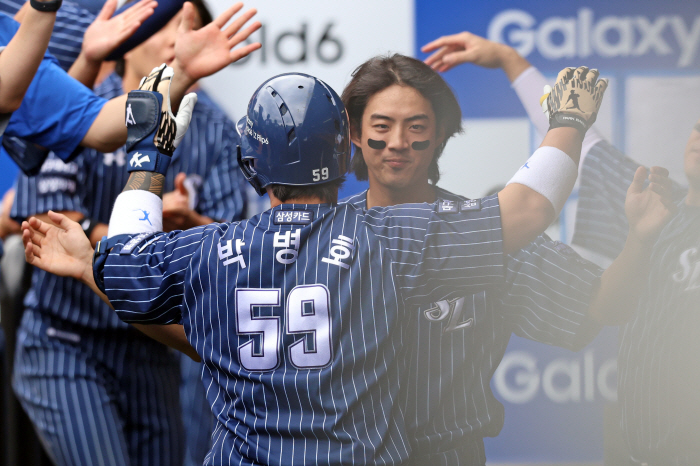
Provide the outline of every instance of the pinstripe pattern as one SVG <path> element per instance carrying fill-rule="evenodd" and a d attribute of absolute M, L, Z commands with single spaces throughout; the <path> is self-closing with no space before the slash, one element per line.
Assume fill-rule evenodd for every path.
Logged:
<path fill-rule="evenodd" d="M 88 288 L 74 280 L 52 275 L 36 269 L 32 278 L 32 286 L 25 301 L 27 318 L 40 324 L 22 328 L 29 337 L 23 341 L 44 342 L 40 350 L 43 358 L 53 357 L 54 348 L 62 342 L 46 336 L 46 327 L 65 329 L 80 338 L 88 338 L 94 332 L 101 334 L 114 332 L 114 337 L 94 340 L 102 346 L 102 352 L 90 353 L 93 357 L 78 356 L 73 349 L 62 347 L 63 356 L 54 378 L 44 377 L 41 364 L 29 357 L 19 360 L 18 370 L 38 370 L 41 377 L 30 381 L 50 387 L 54 384 L 65 384 L 77 364 L 90 362 L 86 377 L 95 382 L 94 399 L 86 396 L 82 403 L 103 403 L 109 383 L 99 376 L 102 365 L 116 372 L 121 370 L 110 365 L 120 356 L 131 373 L 149 375 L 149 384 L 162 387 L 172 377 L 179 378 L 179 360 L 171 354 L 167 371 L 151 364 L 147 358 L 137 358 L 132 354 L 122 355 L 123 339 L 129 334 L 128 327 Z M 50 209 L 82 212 L 101 223 L 108 223 L 113 203 L 127 181 L 125 151 L 121 149 L 115 153 L 105 154 L 86 149 L 82 156 L 67 165 L 51 155 L 39 175 L 33 178 L 20 176 L 17 183 L 17 194 L 11 215 L 21 219 Z M 166 179 L 166 191 L 174 190 L 174 178 L 178 172 L 200 175 L 203 179 L 197 211 L 203 215 L 218 219 L 240 218 L 245 207 L 242 175 L 238 169 L 235 154 L 237 137 L 232 123 L 218 108 L 202 103 L 195 106 L 190 129 L 175 152 Z M 69 459 L 65 464 L 99 464 L 86 456 L 79 462 L 74 460 L 90 451 L 81 444 L 72 444 L 67 441 L 74 432 L 113 439 L 135 464 L 165 464 L 162 450 L 172 451 L 175 462 L 181 462 L 182 432 L 179 428 L 178 386 L 166 396 L 158 396 L 145 390 L 138 394 L 138 380 L 128 387 L 129 379 L 121 378 L 124 389 L 134 389 L 133 401 L 124 400 L 136 419 L 139 409 L 143 410 L 145 422 L 148 411 L 138 405 L 152 404 L 153 408 L 176 413 L 176 421 L 171 426 L 175 441 L 152 442 L 123 435 L 118 431 L 130 427 L 121 420 L 101 425 L 70 422 L 47 425 L 45 435 L 54 435 L 57 439 L 51 445 L 63 443 L 61 448 L 72 451 L 60 453 Z M 25 405 L 36 425 L 41 426 L 42 417 L 50 415 L 34 402 L 32 385 L 16 385 Z M 113 74 L 96 90 L 107 99 L 122 94 L 121 80 Z M 150 348 L 150 339 L 131 337 L 137 347 Z M 116 409 L 123 415 L 123 408 L 104 403 L 105 410 Z M 135 450 L 136 441 L 145 445 Z M 71 412 L 86 413 L 86 408 Z M 74 428 L 60 431 L 59 426 Z M 18 348 L 27 354 L 30 348 Z M 161 384 L 155 377 L 165 378 Z M 196 430 L 200 426 L 187 426 Z"/>
<path fill-rule="evenodd" d="M 65 0 L 57 13 L 53 31 L 47 51 L 56 58 L 64 70 L 68 70 L 72 64 L 77 58 L 81 50 L 83 37 L 86 29 L 94 20 L 96 15 L 82 8 L 78 4 Z M 14 16 L 24 4 L 24 0 L 0 0 L 0 11 L 10 16 Z"/>
<path fill-rule="evenodd" d="M 118 254 L 120 246 L 113 249 L 103 270 L 107 292 L 122 320 L 156 323 L 183 322 L 190 342 L 205 361 L 203 377 L 208 399 L 218 420 L 213 446 L 205 464 L 400 464 L 410 453 L 399 399 L 401 382 L 405 379 L 402 353 L 413 342 L 414 320 L 405 315 L 417 306 L 453 295 L 496 286 L 503 278 L 500 220 L 496 196 L 483 200 L 483 210 L 456 214 L 434 214 L 435 205 L 422 204 L 364 210 L 348 205 L 281 205 L 245 222 L 215 225 L 157 237 L 132 256 Z M 315 315 L 300 301 L 307 314 L 294 314 L 298 285 L 306 285 L 300 293 L 328 289 L 329 321 L 319 319 L 302 338 L 288 330 L 308 322 L 303 316 L 320 315 L 327 301 L 310 297 Z M 300 229 L 300 245 L 297 260 L 286 266 L 277 260 L 274 233 Z M 276 212 L 288 209 L 313 211 L 314 221 L 310 226 L 273 224 Z M 289 348 L 300 341 L 308 342 L 317 334 L 316 368 L 301 368 L 303 357 Z M 353 252 L 338 261 L 349 267 L 325 262 L 341 237 L 349 237 Z M 260 302 L 260 290 L 272 290 L 274 304 L 248 309 L 248 292 Z M 230 262 L 240 256 L 235 249 L 221 250 L 222 245 L 235 244 L 238 239 L 244 241 L 239 253 L 245 264 Z M 330 332 L 330 348 L 323 359 L 320 354 L 325 333 Z M 250 329 L 252 324 L 263 325 L 264 337 Z"/>
<path fill-rule="evenodd" d="M 78 342 L 65 340 L 78 335 L 78 330 L 26 311 L 19 331 L 13 387 L 39 433 L 46 450 L 56 464 L 61 466 L 102 464 L 120 466 L 133 464 L 180 465 L 183 433 L 179 414 L 177 390 L 179 379 L 176 358 L 168 349 L 133 331 L 118 333 L 99 331 L 80 334 Z M 63 337 L 46 337 L 59 325 L 63 325 Z"/>
<path fill-rule="evenodd" d="M 503 426 L 503 407 L 493 396 L 490 386 L 491 376 L 504 355 L 511 333 L 538 341 L 577 350 L 592 339 L 599 329 L 586 317 L 590 294 L 602 272 L 599 268 L 581 259 L 569 249 L 543 235 L 530 245 L 517 253 L 506 257 L 506 285 L 471 295 L 456 293 L 447 296 L 443 308 L 450 313 L 440 314 L 438 303 L 432 303 L 411 313 L 417 332 L 416 342 L 409 354 L 407 370 L 406 420 L 415 455 L 412 463 L 450 466 L 484 464 L 483 436 L 496 436 Z M 345 200 L 360 208 L 366 208 L 366 191 Z M 437 197 L 457 202 L 466 199 L 437 187 Z M 426 313 L 430 313 L 433 320 L 429 320 Z"/>
<path fill-rule="evenodd" d="M 700 369 L 692 357 L 700 353 L 700 345 L 697 335 L 700 324 L 698 305 L 700 299 L 700 208 L 685 205 L 682 198 L 684 189 L 676 185 L 676 196 L 679 200 L 679 212 L 664 229 L 652 252 L 650 276 L 636 313 L 621 333 L 618 360 L 618 398 L 621 405 L 622 423 L 626 441 L 634 458 L 651 464 L 680 465 L 696 464 L 700 455 L 697 421 L 700 416 L 700 406 L 697 388 L 700 384 Z M 574 241 L 595 251 L 614 257 L 624 240 L 620 233 L 627 228 L 624 219 L 624 199 L 626 190 L 638 165 L 607 143 L 600 143 L 587 155 L 583 167 Z"/>

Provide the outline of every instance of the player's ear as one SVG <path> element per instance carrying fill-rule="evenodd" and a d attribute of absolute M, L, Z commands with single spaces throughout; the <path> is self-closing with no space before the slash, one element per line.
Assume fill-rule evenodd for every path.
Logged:
<path fill-rule="evenodd" d="M 442 125 L 438 125 L 436 129 L 435 143 L 435 147 L 440 147 L 445 141 L 445 130 L 443 126 Z"/>
<path fill-rule="evenodd" d="M 350 138 L 352 143 L 361 148 L 361 128 L 358 128 L 357 125 L 351 123 L 350 126 Z"/>

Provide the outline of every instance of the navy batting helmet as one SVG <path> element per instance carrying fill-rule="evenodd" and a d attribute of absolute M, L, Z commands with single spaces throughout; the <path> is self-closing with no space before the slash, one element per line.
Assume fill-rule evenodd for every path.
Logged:
<path fill-rule="evenodd" d="M 246 116 L 238 122 L 237 129 L 242 143 L 238 147 L 238 163 L 245 176 L 260 195 L 264 194 L 266 185 L 275 184 L 301 186 L 319 184 L 337 179 L 346 173 L 350 157 L 350 138 L 347 114 L 340 98 L 332 88 L 319 79 L 301 73 L 290 73 L 273 77 L 261 85 L 253 95 L 249 103 Z"/>

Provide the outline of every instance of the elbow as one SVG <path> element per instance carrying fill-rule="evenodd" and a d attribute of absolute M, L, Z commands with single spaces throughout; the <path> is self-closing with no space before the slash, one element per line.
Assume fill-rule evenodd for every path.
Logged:
<path fill-rule="evenodd" d="M 0 98 L 0 114 L 8 114 L 18 110 L 22 103 L 22 97 L 15 97 L 11 98 Z"/>

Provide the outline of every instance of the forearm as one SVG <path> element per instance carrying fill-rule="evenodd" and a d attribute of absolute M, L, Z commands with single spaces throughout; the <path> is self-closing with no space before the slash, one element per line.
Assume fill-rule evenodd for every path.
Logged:
<path fill-rule="evenodd" d="M 555 154 L 544 153 L 540 150 L 523 166 L 507 186 L 499 192 L 499 202 L 501 207 L 502 230 L 504 253 L 509 254 L 515 252 L 531 242 L 553 222 L 575 183 L 582 137 L 577 129 L 564 127 L 550 130 L 540 148 L 552 147 L 557 150 Z"/>
<path fill-rule="evenodd" d="M 600 323 L 606 325 L 618 325 L 626 323 L 637 307 L 641 295 L 646 285 L 650 270 L 651 247 L 637 240 L 630 234 L 621 253 L 602 275 L 599 288 L 592 298 L 589 310 L 590 316 Z"/>
<path fill-rule="evenodd" d="M 127 136 L 127 131 L 125 123 L 125 111 L 127 95 L 123 95 L 109 100 L 103 107 L 83 139 L 81 145 L 95 149 L 101 152 L 113 152 L 125 144 Z"/>
<path fill-rule="evenodd" d="M 101 67 L 101 62 L 96 62 L 89 60 L 83 52 L 81 52 L 76 60 L 68 71 L 69 75 L 86 86 L 87 87 L 92 89 Z"/>
<path fill-rule="evenodd" d="M 513 48 L 503 44 L 499 44 L 501 47 L 499 53 L 500 66 L 512 84 L 523 72 L 532 67 L 532 65 L 523 57 L 518 54 Z"/>
<path fill-rule="evenodd" d="M 56 16 L 56 12 L 40 12 L 32 8 L 28 8 L 25 13 L 21 24 L 17 32 L 0 55 L 0 113 L 9 113 L 19 108 L 23 98 L 42 60 L 48 46 Z"/>

